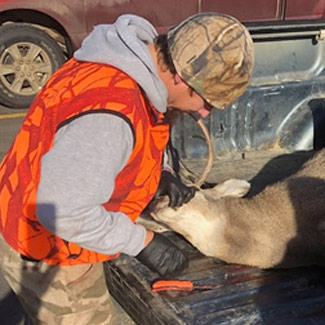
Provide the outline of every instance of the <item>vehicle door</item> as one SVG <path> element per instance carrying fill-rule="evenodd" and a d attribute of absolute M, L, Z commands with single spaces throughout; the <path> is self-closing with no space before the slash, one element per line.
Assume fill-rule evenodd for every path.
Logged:
<path fill-rule="evenodd" d="M 325 0 L 286 0 L 286 11 L 285 16 L 286 20 L 299 20 L 303 19 L 307 20 L 312 19 L 319 19 L 324 18 L 325 4 Z"/>
<path fill-rule="evenodd" d="M 252 21 L 271 21 L 283 19 L 283 15 L 285 0 L 219 0 L 199 0 L 199 10 L 202 12 L 206 12 L 210 11 L 224 13 L 231 15 L 240 20 L 245 22 Z M 294 2 L 297 0 L 292 0 L 290 1 Z M 299 0 L 302 1 L 307 1 L 305 0 Z"/>
<path fill-rule="evenodd" d="M 94 26 L 103 23 L 113 23 L 120 14 L 135 14 L 143 17 L 147 19 L 157 28 L 159 32 L 163 32 L 167 30 L 167 27 L 174 25 L 178 23 L 187 17 L 198 12 L 198 0 L 157 0 L 153 1 L 143 0 L 128 0 L 130 1 L 122 0 L 117 1 L 107 0 L 86 0 L 86 17 L 88 29 L 90 32 Z"/>

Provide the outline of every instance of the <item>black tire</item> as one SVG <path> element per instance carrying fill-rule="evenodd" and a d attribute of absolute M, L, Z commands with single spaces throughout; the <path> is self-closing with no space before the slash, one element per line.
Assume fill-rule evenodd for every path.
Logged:
<path fill-rule="evenodd" d="M 26 24 L 9 24 L 0 27 L 0 103 L 11 108 L 27 108 L 31 103 L 38 91 L 43 87 L 50 77 L 65 61 L 65 57 L 63 52 L 57 43 L 46 33 L 36 28 Z"/>

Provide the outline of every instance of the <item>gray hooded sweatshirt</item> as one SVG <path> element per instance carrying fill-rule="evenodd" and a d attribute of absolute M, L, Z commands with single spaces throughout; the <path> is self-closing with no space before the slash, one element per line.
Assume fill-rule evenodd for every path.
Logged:
<path fill-rule="evenodd" d="M 136 256 L 143 248 L 146 235 L 146 231 L 144 227 L 134 224 L 124 213 L 107 211 L 102 207 L 102 203 L 107 202 L 113 193 L 116 177 L 126 164 L 132 152 L 134 141 L 130 127 L 122 118 L 109 114 L 89 114 L 76 119 L 60 129 L 56 135 L 53 147 L 42 159 L 41 176 L 37 198 L 37 215 L 40 222 L 49 230 L 64 239 L 76 243 L 85 248 L 105 254 L 113 254 L 120 252 Z M 165 112 L 167 100 L 167 90 L 158 75 L 155 64 L 147 47 L 157 34 L 153 26 L 146 20 L 134 15 L 124 15 L 119 17 L 115 24 L 97 26 L 83 42 L 81 48 L 75 52 L 74 57 L 78 60 L 112 65 L 123 71 L 133 78 L 144 90 L 151 101 L 160 112 Z"/>

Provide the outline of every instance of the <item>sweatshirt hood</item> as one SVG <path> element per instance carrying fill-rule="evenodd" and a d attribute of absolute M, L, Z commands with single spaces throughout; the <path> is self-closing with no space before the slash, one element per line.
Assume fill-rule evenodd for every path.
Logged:
<path fill-rule="evenodd" d="M 74 58 L 80 61 L 84 61 L 111 65 L 123 71 L 136 81 L 143 89 L 154 106 L 162 113 L 166 112 L 167 100 L 167 90 L 164 84 L 159 77 L 153 58 L 147 46 L 149 43 L 153 43 L 154 39 L 157 35 L 155 28 L 146 20 L 136 15 L 121 15 L 114 24 L 105 24 L 96 26 L 86 39 L 82 43 L 81 48 L 74 53 Z"/>

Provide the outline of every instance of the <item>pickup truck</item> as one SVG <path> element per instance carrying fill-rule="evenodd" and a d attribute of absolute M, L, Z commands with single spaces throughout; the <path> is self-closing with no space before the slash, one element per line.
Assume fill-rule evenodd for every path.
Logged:
<path fill-rule="evenodd" d="M 213 112 L 205 122 L 212 140 L 215 158 L 212 170 L 207 181 L 213 183 L 235 177 L 247 179 L 252 183 L 251 196 L 267 185 L 291 174 L 317 150 L 325 145 L 324 127 L 325 123 L 325 56 L 325 0 L 197 0 L 157 1 L 134 0 L 108 1 L 76 1 L 0 0 L 0 102 L 12 108 L 26 107 L 51 74 L 71 55 L 95 24 L 113 22 L 121 13 L 134 13 L 146 17 L 162 32 L 191 14 L 204 11 L 213 11 L 231 14 L 243 22 L 251 32 L 255 44 L 256 60 L 252 82 L 245 94 L 226 110 Z M 201 284 L 214 284 L 219 288 L 207 290 L 152 292 L 151 285 L 158 277 L 131 257 L 123 256 L 105 264 L 110 292 L 137 324 L 201 324 L 325 324 L 325 289 L 324 270 L 319 267 L 297 268 L 284 270 L 262 270 L 245 266 L 228 264 L 202 255 L 180 236 L 168 231 L 167 236 L 186 251 L 190 258 L 190 267 L 176 279 L 192 281 Z M 182 177 L 195 178 L 205 164 L 207 150 L 200 129 L 191 117 L 182 114 L 172 131 L 172 141 L 180 156 Z M 37 69 L 36 73 L 29 70 L 31 66 Z M 34 59 L 35 63 L 27 63 L 27 59 Z"/>
<path fill-rule="evenodd" d="M 249 195 L 253 196 L 267 185 L 292 174 L 317 150 L 324 146 L 325 73 L 324 22 L 320 19 L 290 20 L 284 11 L 280 20 L 245 23 L 254 38 L 256 53 L 256 61 L 253 79 L 247 92 L 229 108 L 223 111 L 215 110 L 205 122 L 212 140 L 215 157 L 213 167 L 208 179 L 211 184 L 235 177 L 250 180 L 252 187 Z M 169 231 L 167 236 L 189 254 L 191 266 L 176 280 L 189 280 L 202 285 L 218 285 L 216 289 L 205 290 L 153 292 L 150 285 L 159 278 L 132 258 L 125 256 L 106 264 L 108 284 L 110 291 L 137 324 L 193 324 L 197 325 L 226 324 L 279 324 L 288 325 L 325 324 L 325 292 L 324 269 L 320 267 L 310 267 L 290 269 L 262 270 L 246 266 L 229 264 L 203 256 L 181 237 Z M 191 117 L 183 115 L 172 130 L 172 139 L 181 160 L 181 172 L 194 178 L 201 173 L 208 155 L 206 146 L 200 129 Z M 287 1 L 285 8 L 298 9 L 299 3 L 306 6 L 303 12 L 307 13 L 308 4 L 312 7 L 316 3 Z M 318 1 L 317 5 L 324 5 L 325 1 Z"/>
<path fill-rule="evenodd" d="M 252 30 L 254 34 L 259 33 L 259 28 L 272 21 L 271 30 L 275 32 L 279 29 L 276 24 L 289 22 L 288 33 L 298 27 L 301 34 L 312 32 L 316 33 L 315 37 L 321 37 L 318 23 L 324 17 L 325 5 L 324 1 L 318 0 L 185 0 L 170 1 L 124 0 L 115 1 L 111 0 L 54 0 L 50 1 L 34 0 L 0 0 L 0 103 L 12 108 L 24 108 L 28 107 L 35 95 L 46 82 L 52 73 L 66 60 L 71 57 L 73 52 L 80 46 L 82 40 L 92 29 L 97 24 L 114 22 L 119 15 L 126 13 L 131 13 L 140 15 L 152 22 L 159 32 L 164 32 L 169 27 L 179 22 L 192 14 L 204 11 L 211 11 L 227 13 L 236 17 L 241 21 L 253 23 Z"/>

